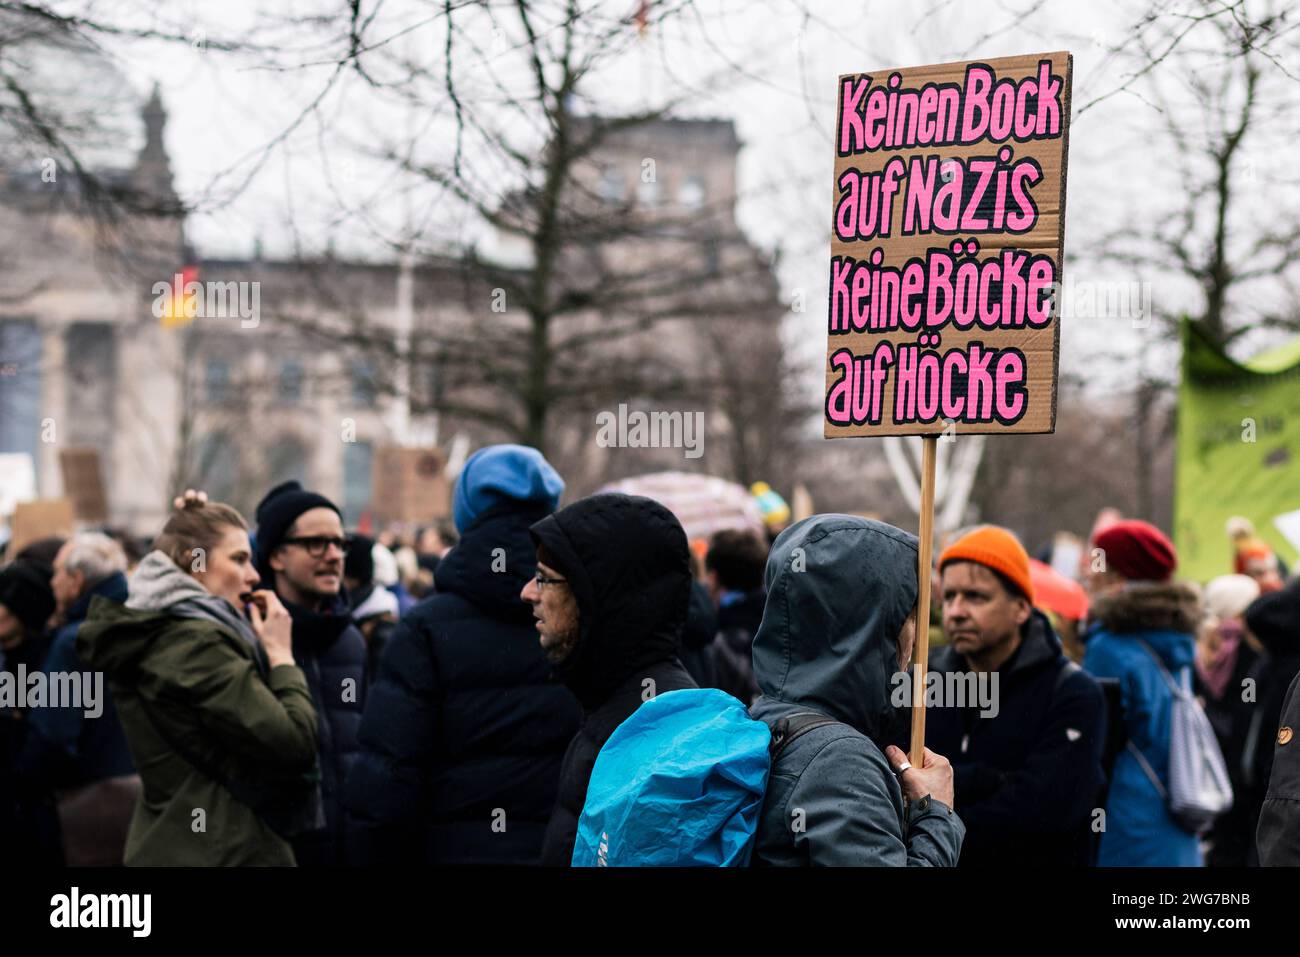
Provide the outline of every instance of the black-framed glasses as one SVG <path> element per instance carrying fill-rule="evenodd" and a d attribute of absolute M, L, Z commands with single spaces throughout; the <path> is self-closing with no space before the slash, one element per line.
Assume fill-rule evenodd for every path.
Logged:
<path fill-rule="evenodd" d="M 307 536 L 286 538 L 282 540 L 282 545 L 296 545 L 304 548 L 310 557 L 319 558 L 324 556 L 331 545 L 335 546 L 346 556 L 349 550 L 350 542 L 344 538 L 332 536 Z"/>
<path fill-rule="evenodd" d="M 567 584 L 568 579 L 555 577 L 549 577 L 540 571 L 534 575 L 534 579 L 540 591 L 545 585 L 562 584 Z"/>

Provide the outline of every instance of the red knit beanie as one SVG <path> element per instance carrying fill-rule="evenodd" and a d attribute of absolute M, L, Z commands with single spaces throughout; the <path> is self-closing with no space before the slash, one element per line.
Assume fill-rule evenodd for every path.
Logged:
<path fill-rule="evenodd" d="M 1170 579 L 1177 565 L 1177 553 L 1172 543 L 1158 528 L 1146 522 L 1135 520 L 1125 520 L 1112 525 L 1096 536 L 1093 544 L 1103 551 L 1106 570 L 1113 570 L 1127 580 L 1164 582 Z"/>
<path fill-rule="evenodd" d="M 1030 603 L 1034 601 L 1034 591 L 1030 575 L 1028 554 L 1016 536 L 1006 529 L 995 526 L 984 526 L 974 530 L 958 539 L 945 549 L 938 560 L 940 573 L 946 564 L 956 561 L 971 561 L 999 572 L 1012 581 Z"/>

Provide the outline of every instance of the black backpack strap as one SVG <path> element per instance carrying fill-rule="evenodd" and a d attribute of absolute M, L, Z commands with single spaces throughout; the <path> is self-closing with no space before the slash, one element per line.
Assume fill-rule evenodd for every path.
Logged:
<path fill-rule="evenodd" d="M 836 719 L 814 712 L 802 712 L 783 717 L 773 726 L 769 748 L 770 761 L 773 766 L 785 749 L 796 739 L 806 733 L 819 727 L 840 723 Z"/>

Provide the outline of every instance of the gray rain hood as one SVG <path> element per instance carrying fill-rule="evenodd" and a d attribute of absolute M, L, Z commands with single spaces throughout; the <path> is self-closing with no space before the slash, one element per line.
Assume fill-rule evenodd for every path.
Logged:
<path fill-rule="evenodd" d="M 892 676 L 899 671 L 897 637 L 917 603 L 918 538 L 884 523 L 848 515 L 828 514 L 804 519 L 784 531 L 774 543 L 765 570 L 767 597 L 763 619 L 753 644 L 754 674 L 765 698 L 787 702 L 834 717 L 873 739 L 889 730 L 894 713 L 890 700 Z"/>

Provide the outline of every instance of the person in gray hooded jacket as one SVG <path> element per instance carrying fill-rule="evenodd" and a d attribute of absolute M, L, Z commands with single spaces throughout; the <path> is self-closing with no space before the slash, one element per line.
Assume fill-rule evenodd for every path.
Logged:
<path fill-rule="evenodd" d="M 794 733 L 774 761 L 760 819 L 753 861 L 756 866 L 956 866 L 966 829 L 953 809 L 952 770 L 946 759 L 926 749 L 925 768 L 912 767 L 898 748 L 881 746 L 896 737 L 903 712 L 891 705 L 891 680 L 910 660 L 918 598 L 916 537 L 886 524 L 846 515 L 819 515 L 794 524 L 775 540 L 765 571 L 767 602 L 753 648 L 754 674 L 761 692 L 750 713 L 782 736 L 811 713 L 835 720 Z"/>

